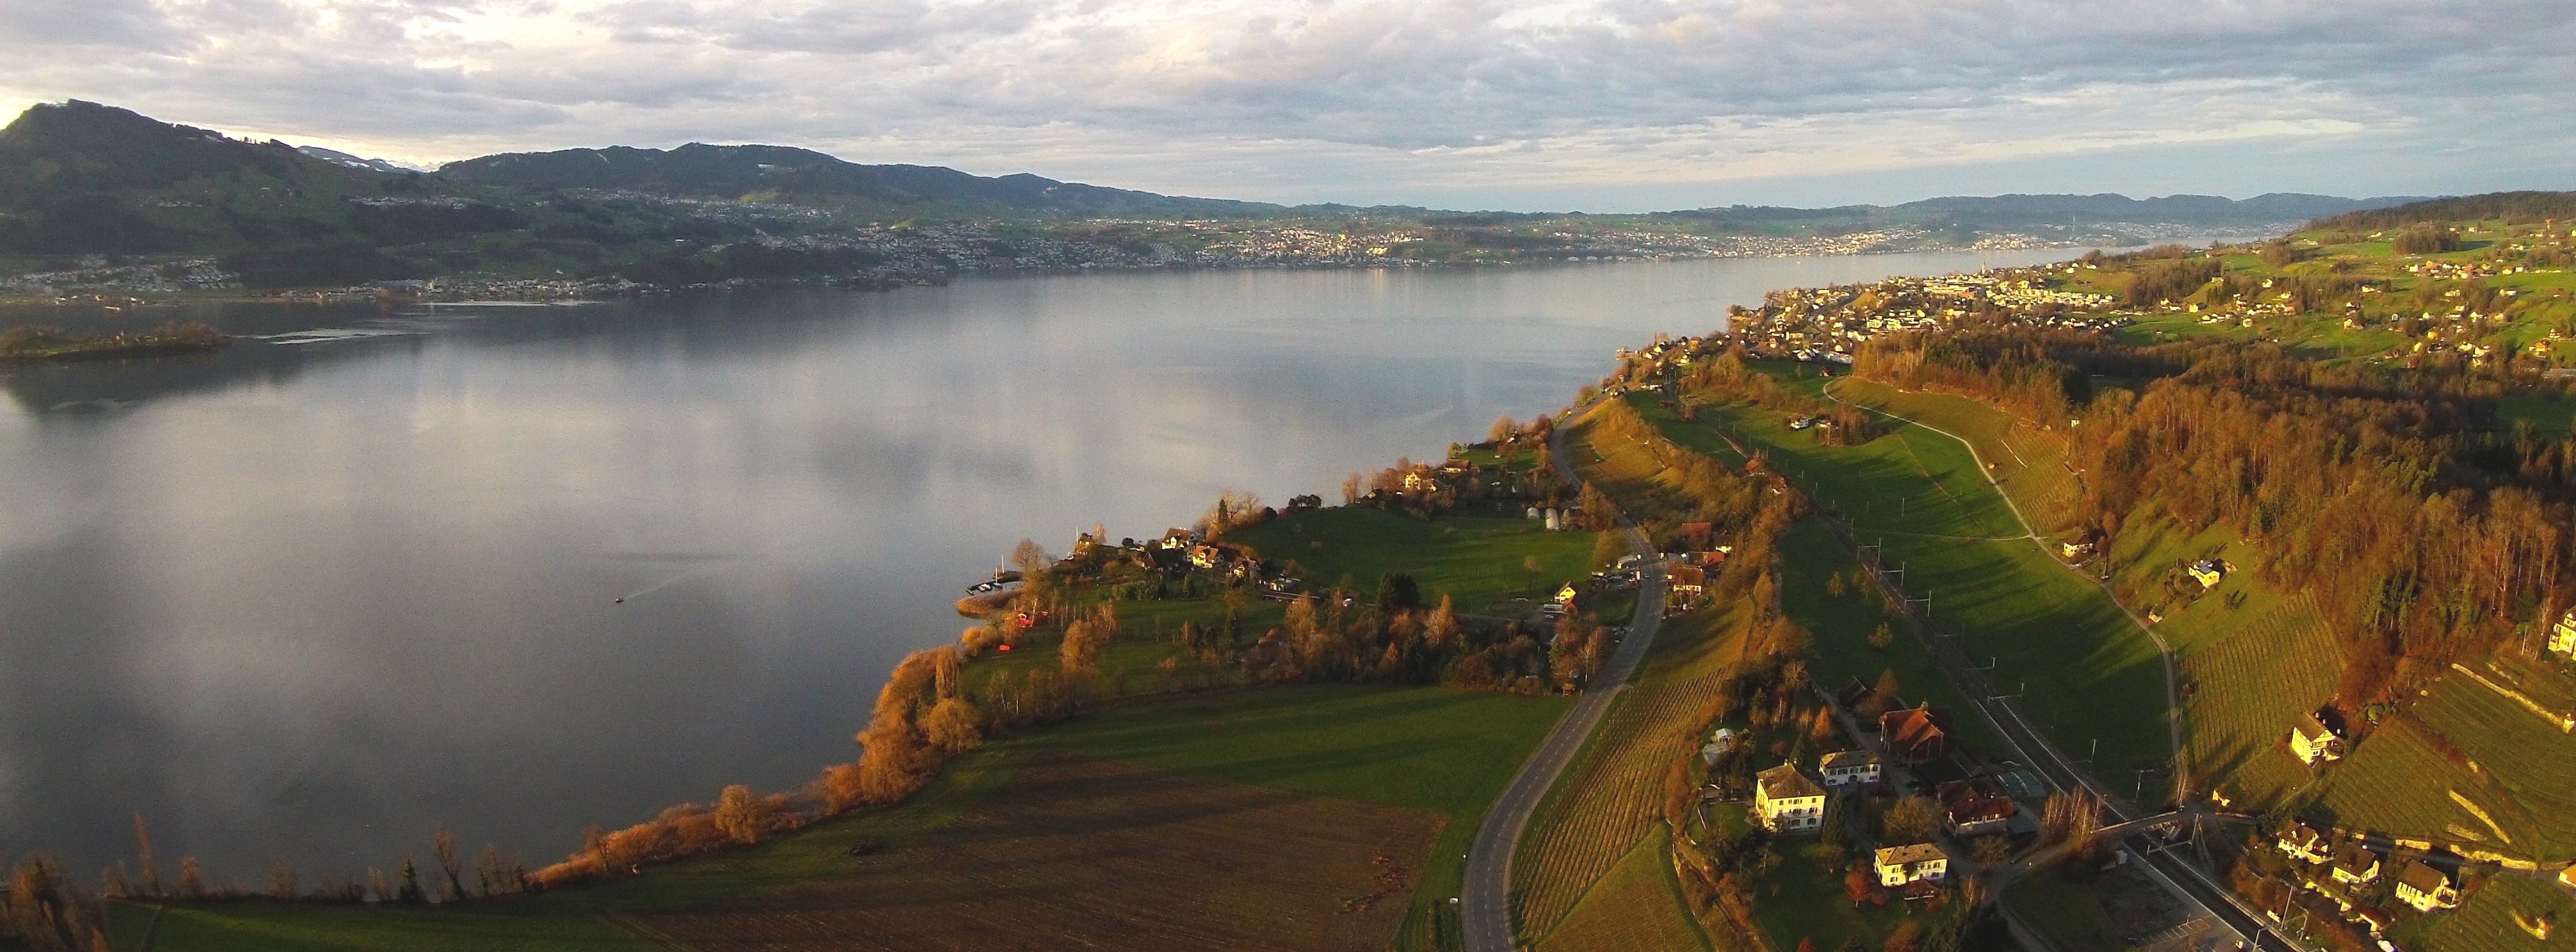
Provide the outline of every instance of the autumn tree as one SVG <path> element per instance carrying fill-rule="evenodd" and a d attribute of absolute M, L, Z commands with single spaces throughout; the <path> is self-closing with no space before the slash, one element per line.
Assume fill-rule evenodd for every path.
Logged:
<path fill-rule="evenodd" d="M 54 860 L 46 857 L 33 857 L 22 861 L 16 868 L 5 893 L 0 893 L 0 947 L 45 952 L 83 950 L 106 952 L 110 948 L 104 934 L 107 918 L 105 905 L 73 884 Z"/>
<path fill-rule="evenodd" d="M 1901 799 L 1890 805 L 1881 818 L 1881 824 L 1888 840 L 1897 843 L 1928 842 L 1941 823 L 1941 811 L 1938 805 L 1928 797 L 1914 796 Z"/>
<path fill-rule="evenodd" d="M 737 784 L 728 786 L 721 791 L 715 813 L 716 826 L 727 837 L 736 843 L 749 844 L 758 842 L 765 831 L 768 819 L 765 805 L 746 785 Z"/>
<path fill-rule="evenodd" d="M 980 714 L 972 703 L 961 697 L 947 697 L 939 701 L 921 721 L 927 743 L 943 753 L 952 756 L 972 750 L 981 744 Z"/>
<path fill-rule="evenodd" d="M 1099 660 L 1111 637 L 1110 633 L 1088 620 L 1078 620 L 1067 625 L 1059 649 L 1060 667 L 1069 675 L 1085 676 L 1096 673 Z"/>

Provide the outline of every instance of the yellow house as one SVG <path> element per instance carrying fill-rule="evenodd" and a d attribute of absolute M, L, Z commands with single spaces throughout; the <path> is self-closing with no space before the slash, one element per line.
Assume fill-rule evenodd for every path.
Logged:
<path fill-rule="evenodd" d="M 2327 726 L 2315 713 L 2304 716 L 2294 728 L 2289 739 L 2292 752 L 2304 762 L 2311 764 L 2339 759 L 2343 754 L 2343 738 Z"/>
<path fill-rule="evenodd" d="M 2576 610 L 2571 610 L 2560 617 L 2553 627 L 2548 642 L 2548 651 L 2552 653 L 2576 656 Z"/>
<path fill-rule="evenodd" d="M 1915 881 L 1941 882 L 1946 874 L 1947 856 L 1938 846 L 1930 843 L 1918 843 L 1880 849 L 1875 852 L 1874 866 L 1880 885 L 1888 887 L 1899 887 Z"/>
<path fill-rule="evenodd" d="M 1782 764 L 1758 774 L 1753 805 L 1756 817 L 1763 827 L 1774 832 L 1814 831 L 1820 829 L 1825 805 L 1825 791 L 1810 780 L 1793 764 Z"/>

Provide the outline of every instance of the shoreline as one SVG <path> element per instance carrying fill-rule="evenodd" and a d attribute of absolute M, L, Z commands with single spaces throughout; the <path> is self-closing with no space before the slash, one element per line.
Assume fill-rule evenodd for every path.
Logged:
<path fill-rule="evenodd" d="M 587 303 L 700 291 L 826 289 L 882 291 L 911 286 L 941 286 L 958 280 L 1065 276 L 1069 275 L 1270 271 L 1424 271 L 1583 267 L 1620 264 L 1854 258 L 1918 254 L 2008 254 L 2062 250 L 2073 252 L 2109 246 L 2079 242 L 1993 247 L 1918 247 L 1787 254 L 1632 255 L 1464 261 L 1262 262 L 1222 265 L 1183 263 L 1036 268 L 1004 267 L 954 269 L 927 274 L 847 275 L 789 279 L 738 279 L 689 285 L 648 285 L 624 281 L 549 281 L 542 279 L 498 277 L 461 282 L 456 295 L 416 291 L 402 286 L 420 284 L 419 278 L 334 287 L 263 290 L 231 289 L 167 292 L 109 289 L 66 295 L 0 295 L 0 310 L 44 311 L 71 308 L 121 309 L 206 304 L 324 305 L 376 302 L 443 306 L 516 306 Z M 2188 241 L 2240 240 L 2245 237 L 2211 233 Z"/>

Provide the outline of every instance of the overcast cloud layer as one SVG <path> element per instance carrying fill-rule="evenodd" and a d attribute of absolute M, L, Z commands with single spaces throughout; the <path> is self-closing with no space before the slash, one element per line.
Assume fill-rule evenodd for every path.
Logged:
<path fill-rule="evenodd" d="M 498 151 L 697 141 L 808 145 L 858 161 L 943 163 L 983 174 L 1019 172 L 1166 192 L 1273 200 L 1619 210 L 1756 202 L 1823 204 L 2009 191 L 2452 193 L 2514 187 L 2575 187 L 2576 20 L 2564 1 L 2196 0 L 2162 3 L 2011 0 L 1583 0 L 1539 4 L 1451 0 L 940 1 L 930 0 L 0 0 L 0 109 L 71 97 L 110 102 L 174 121 L 426 163 Z"/>

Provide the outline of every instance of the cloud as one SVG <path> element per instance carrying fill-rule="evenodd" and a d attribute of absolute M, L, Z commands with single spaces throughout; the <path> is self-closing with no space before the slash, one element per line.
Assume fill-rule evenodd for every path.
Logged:
<path fill-rule="evenodd" d="M 952 162 L 984 173 L 1029 170 L 1137 187 L 1293 199 L 1337 199 L 1355 192 L 1605 188 L 1939 168 L 2244 143 L 2333 142 L 2372 156 L 2468 147 L 2562 176 L 2572 160 L 2548 157 L 2576 123 L 2546 97 L 2576 81 L 2576 23 L 2555 0 L 2452 5 L 2406 0 L 2198 0 L 2151 4 L 2072 0 L 1576 0 L 1536 4 L 1475 0 L 876 0 L 113 0 L 73 7 L 59 0 L 23 0 L 0 11 L 1 99 L 98 98 L 193 124 L 319 140 L 415 160 L 568 145 L 759 141 L 822 147 L 857 159 Z M 137 52 L 102 58 L 102 44 Z"/>

